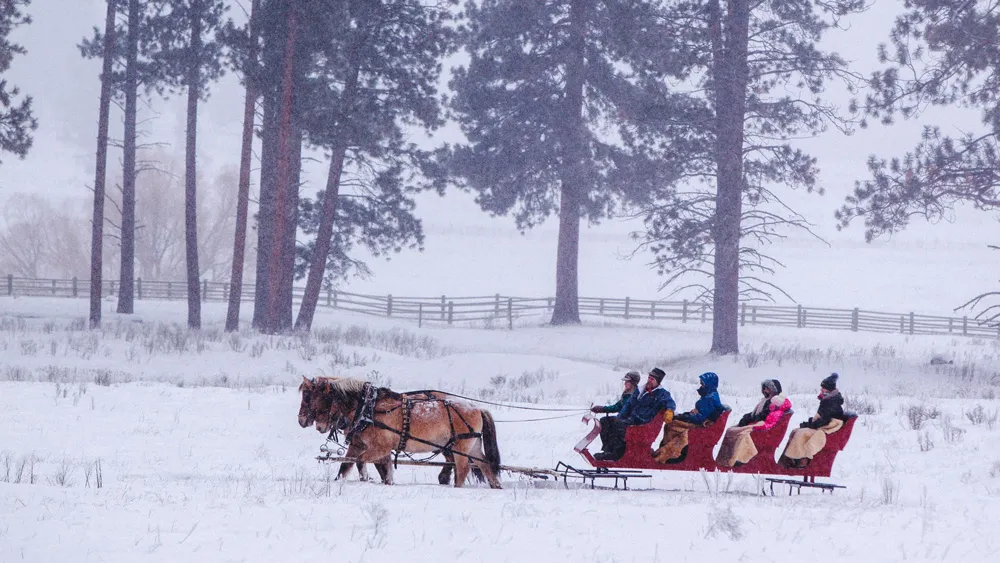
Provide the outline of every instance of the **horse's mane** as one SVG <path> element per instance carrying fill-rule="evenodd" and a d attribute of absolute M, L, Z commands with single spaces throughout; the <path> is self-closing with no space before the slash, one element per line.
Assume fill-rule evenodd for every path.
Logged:
<path fill-rule="evenodd" d="M 347 403 L 355 403 L 363 399 L 362 392 L 366 381 L 353 378 L 316 378 L 314 385 L 324 392 L 330 393 L 335 401 L 342 404 Z"/>

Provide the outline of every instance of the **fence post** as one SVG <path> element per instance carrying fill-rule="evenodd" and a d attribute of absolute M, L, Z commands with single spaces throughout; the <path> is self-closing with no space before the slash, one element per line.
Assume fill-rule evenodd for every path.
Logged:
<path fill-rule="evenodd" d="M 914 333 L 914 313 L 910 311 L 909 316 L 909 334 L 913 335 Z"/>
<path fill-rule="evenodd" d="M 137 299 L 141 300 L 142 298 L 142 280 L 141 278 L 137 278 L 136 283 L 136 293 Z"/>
<path fill-rule="evenodd" d="M 547 312 L 550 313 L 553 311 L 553 300 L 552 298 L 548 298 L 546 299 L 547 307 Z"/>
<path fill-rule="evenodd" d="M 807 310 L 803 308 L 802 311 L 802 328 L 805 328 L 807 325 Z"/>
<path fill-rule="evenodd" d="M 338 293 L 335 289 L 332 292 L 332 307 L 335 308 L 339 307 L 338 302 Z"/>
<path fill-rule="evenodd" d="M 651 302 L 650 309 L 650 316 L 651 320 L 655 320 L 655 301 Z"/>
<path fill-rule="evenodd" d="M 604 316 L 605 306 L 605 302 L 604 298 L 600 298 L 599 301 L 599 316 Z"/>
<path fill-rule="evenodd" d="M 800 304 L 798 305 L 797 306 L 797 328 L 802 328 L 803 324 L 803 313 L 801 304 Z"/>
<path fill-rule="evenodd" d="M 441 320 L 445 320 L 446 316 L 446 299 L 445 295 L 441 295 L 441 304 L 440 308 L 441 310 L 440 312 Z"/>
<path fill-rule="evenodd" d="M 326 293 L 326 303 L 327 307 L 331 307 L 332 305 L 332 288 L 328 287 Z"/>
<path fill-rule="evenodd" d="M 203 280 L 202 287 L 202 300 L 205 302 L 209 301 L 208 300 L 208 280 L 206 279 L 207 280 Z"/>
<path fill-rule="evenodd" d="M 110 290 L 109 295 L 115 295 L 115 284 L 114 280 L 112 280 L 108 283 L 110 283 Z"/>
<path fill-rule="evenodd" d="M 418 328 L 422 328 L 423 308 L 423 303 L 418 303 Z"/>
<path fill-rule="evenodd" d="M 967 316 L 963 316 L 962 325 L 962 332 L 963 336 L 967 336 Z"/>
<path fill-rule="evenodd" d="M 500 313 L 500 294 L 498 293 L 496 294 L 495 295 L 495 317 L 498 317 Z"/>
<path fill-rule="evenodd" d="M 900 334 L 904 334 L 905 332 L 905 316 L 901 314 L 900 319 Z"/>
<path fill-rule="evenodd" d="M 172 282 L 168 281 L 167 284 L 167 298 L 169 301 L 172 297 Z"/>
<path fill-rule="evenodd" d="M 78 281 L 77 277 L 74 276 L 72 279 L 72 293 L 73 297 L 78 297 Z"/>
<path fill-rule="evenodd" d="M 229 297 L 230 285 L 229 283 L 223 283 L 223 292 L 222 301 L 227 302 L 229 301 Z"/>
<path fill-rule="evenodd" d="M 7 289 L 8 295 L 13 295 L 13 275 L 9 274 L 8 273 L 7 280 Z"/>
<path fill-rule="evenodd" d="M 745 326 L 746 320 L 746 304 L 745 302 L 741 304 L 741 309 L 740 326 Z"/>
<path fill-rule="evenodd" d="M 948 330 L 949 334 L 952 333 L 953 329 L 953 318 L 950 318 L 949 316 L 948 323 Z"/>
<path fill-rule="evenodd" d="M 387 317 L 391 317 L 392 315 L 393 303 L 393 299 L 391 294 L 390 293 L 387 297 Z"/>
<path fill-rule="evenodd" d="M 701 322 L 704 323 L 707 321 L 707 305 L 703 304 L 701 307 Z"/>
<path fill-rule="evenodd" d="M 756 322 L 756 318 L 757 310 L 756 306 L 751 307 L 751 324 L 755 324 Z"/>
<path fill-rule="evenodd" d="M 447 322 L 450 326 L 453 322 L 453 307 L 454 303 L 451 301 L 448 302 L 447 317 Z"/>
<path fill-rule="evenodd" d="M 852 313 L 851 328 L 852 331 L 857 332 L 859 327 L 859 308 L 854 308 Z"/>
<path fill-rule="evenodd" d="M 686 324 L 688 312 L 688 302 L 685 298 L 685 300 L 683 300 L 682 309 L 681 322 Z"/>
<path fill-rule="evenodd" d="M 627 320 L 629 319 L 630 302 L 630 298 L 626 296 L 625 300 L 624 309 L 624 319 Z"/>
<path fill-rule="evenodd" d="M 509 330 L 513 330 L 513 325 L 512 302 L 512 298 L 508 298 L 507 303 L 507 308 L 508 326 Z"/>
<path fill-rule="evenodd" d="M 52 281 L 51 279 L 51 284 L 52 288 L 51 289 L 52 295 L 55 295 L 56 293 L 56 281 L 54 278 Z"/>

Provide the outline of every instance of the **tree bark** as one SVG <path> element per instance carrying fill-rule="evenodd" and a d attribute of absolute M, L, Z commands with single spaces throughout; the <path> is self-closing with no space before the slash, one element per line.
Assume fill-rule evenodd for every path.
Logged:
<path fill-rule="evenodd" d="M 290 177 L 287 194 L 288 198 L 286 230 L 283 234 L 282 249 L 281 287 L 279 293 L 279 310 L 277 331 L 285 331 L 293 328 L 293 306 L 295 267 L 299 218 L 299 212 L 303 134 L 303 128 L 298 121 L 293 94 L 291 136 L 289 140 L 289 157 Z M 294 81 L 293 92 L 297 91 L 299 83 Z M 303 78 L 296 73 L 296 79 Z"/>
<path fill-rule="evenodd" d="M 269 270 L 270 264 L 269 260 L 274 251 L 275 197 L 277 180 L 276 170 L 279 150 L 278 141 L 278 117 L 279 105 L 275 89 L 269 88 L 262 90 L 263 104 L 260 183 L 258 203 L 257 230 L 257 252 L 255 298 L 252 326 L 263 331 L 266 325 L 268 305 Z M 265 64 L 266 69 L 273 70 L 274 66 Z"/>
<path fill-rule="evenodd" d="M 281 315 L 282 268 L 286 263 L 284 238 L 289 227 L 292 174 L 292 162 L 294 149 L 292 145 L 293 129 L 292 117 L 294 66 L 294 57 L 297 20 L 296 9 L 289 5 L 287 15 L 287 37 L 283 59 L 277 146 L 278 150 L 277 174 L 275 196 L 272 250 L 268 257 L 267 310 L 264 332 L 274 333 L 279 330 Z"/>
<path fill-rule="evenodd" d="M 94 199 L 92 226 L 90 288 L 90 305 L 89 324 L 90 328 L 99 328 L 101 323 L 102 259 L 104 209 L 109 119 L 112 84 L 112 65 L 115 40 L 115 22 L 116 0 L 107 0 L 107 8 L 103 54 L 97 144 L 95 168 Z"/>
<path fill-rule="evenodd" d="M 257 90 L 253 82 L 254 76 L 249 72 L 244 72 L 244 78 L 246 85 L 242 138 L 234 245 L 227 316 L 225 330 L 229 332 L 238 330 L 242 291 L 242 285 L 249 199 L 249 189 L 251 170 L 251 162 Z M 257 27 L 253 22 L 253 16 L 259 12 L 259 0 L 253 0 L 251 11 L 250 34 L 250 50 L 248 54 L 248 66 L 255 68 L 257 64 L 257 44 L 258 38 Z"/>
<path fill-rule="evenodd" d="M 716 15 L 715 20 L 723 24 L 714 28 L 716 36 L 715 46 L 716 143 L 717 187 L 715 216 L 713 235 L 715 248 L 714 265 L 713 332 L 711 352 L 718 354 L 734 354 L 739 352 L 738 331 L 739 301 L 739 257 L 742 208 L 744 124 L 746 108 L 746 90 L 748 82 L 748 37 L 750 10 L 749 0 L 728 0 L 728 8 L 724 20 L 718 16 L 719 8 L 713 3 Z"/>
<path fill-rule="evenodd" d="M 566 124 L 564 161 L 561 172 L 561 185 L 556 267 L 556 294 L 551 323 L 555 325 L 579 323 L 578 264 L 582 196 L 585 188 L 586 144 L 583 115 L 584 88 L 586 77 L 586 27 L 590 0 L 573 0 L 570 9 L 570 44 L 571 60 L 567 62 L 565 94 Z"/>
<path fill-rule="evenodd" d="M 187 73 L 187 119 L 185 181 L 185 229 L 186 251 L 188 319 L 188 327 L 193 328 L 201 328 L 201 299 L 197 228 L 197 186 L 196 165 L 198 100 L 200 92 L 200 61 L 202 46 L 202 21 L 201 0 L 191 0 L 191 29 L 190 48 Z"/>
<path fill-rule="evenodd" d="M 126 54 L 123 156 L 122 210 L 121 227 L 121 255 L 118 304 L 117 312 L 123 314 L 132 314 L 134 310 L 135 233 L 136 183 L 136 146 L 137 94 L 138 87 L 137 74 L 137 59 L 139 28 L 139 0 L 129 0 L 127 49 Z"/>

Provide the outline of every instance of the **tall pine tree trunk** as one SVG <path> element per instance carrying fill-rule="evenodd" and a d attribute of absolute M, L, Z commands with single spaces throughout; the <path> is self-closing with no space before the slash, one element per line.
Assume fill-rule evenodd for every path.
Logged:
<path fill-rule="evenodd" d="M 748 76 L 748 35 L 750 11 L 749 0 L 728 0 L 728 8 L 724 19 L 718 17 L 719 9 L 713 1 L 717 22 L 721 20 L 721 29 L 716 25 L 715 70 L 714 82 L 716 93 L 716 144 L 717 186 L 715 221 L 713 227 L 715 253 L 714 261 L 713 335 L 711 352 L 719 354 L 738 354 L 739 264 L 742 209 L 744 125 Z"/>
<path fill-rule="evenodd" d="M 315 247 L 311 259 L 307 282 L 295 325 L 296 329 L 310 330 L 322 285 L 329 256 L 344 163 L 349 142 L 342 126 L 339 140 L 333 148 L 320 216 Z M 346 120 L 350 118 L 357 93 L 360 66 L 356 61 L 352 61 L 352 66 L 344 88 L 343 99 L 343 114 Z"/>
<path fill-rule="evenodd" d="M 277 330 L 282 331 L 290 330 L 293 326 L 294 273 L 297 247 L 297 233 L 299 221 L 299 211 L 303 138 L 303 129 L 297 118 L 295 110 L 294 93 L 299 85 L 298 81 L 293 81 L 292 122 L 289 152 L 290 179 L 288 185 L 287 221 L 282 244 L 282 253 L 283 265 L 281 271 L 281 285 L 279 293 L 279 310 Z M 296 73 L 295 80 L 302 78 Z"/>
<path fill-rule="evenodd" d="M 201 324 L 200 312 L 201 294 L 200 289 L 197 226 L 197 186 L 196 165 L 198 100 L 200 92 L 200 59 L 202 47 L 201 29 L 202 21 L 201 0 L 192 0 L 190 28 L 191 33 L 190 48 L 186 81 L 188 90 L 187 105 L 186 155 L 185 172 L 185 230 L 186 252 L 188 317 L 188 327 L 193 328 L 200 328 Z"/>
<path fill-rule="evenodd" d="M 252 71 L 248 70 L 243 74 L 246 85 L 242 138 L 235 232 L 229 298 L 225 331 L 238 331 L 242 291 L 242 282 L 245 257 L 246 236 L 249 201 L 249 189 L 251 170 L 251 162 L 257 90 L 253 83 L 254 77 Z M 259 13 L 259 0 L 253 0 L 251 11 L 250 36 L 250 50 L 248 56 L 248 69 L 257 69 L 257 27 L 253 21 L 253 16 Z"/>
<path fill-rule="evenodd" d="M 586 28 L 590 0 L 573 0 L 570 9 L 570 46 L 571 58 L 566 67 L 565 105 L 567 129 L 564 135 L 565 152 L 561 176 L 561 186 L 556 268 L 556 296 L 551 323 L 555 325 L 579 323 L 578 265 L 582 194 L 585 188 L 585 164 L 586 152 L 583 116 L 584 86 L 586 78 Z"/>
<path fill-rule="evenodd" d="M 107 8 L 103 54 L 96 157 L 95 168 L 94 199 L 92 226 L 90 288 L 90 305 L 89 324 L 90 328 L 99 328 L 101 323 L 101 303 L 103 231 L 109 119 L 112 85 L 112 67 L 115 39 L 115 22 L 116 0 L 107 0 Z"/>
<path fill-rule="evenodd" d="M 292 168 L 292 161 L 296 152 L 292 142 L 294 125 L 293 120 L 294 60 L 297 20 L 295 7 L 289 5 L 287 9 L 287 34 L 282 64 L 282 76 L 279 109 L 277 149 L 278 149 L 277 175 L 275 187 L 274 220 L 271 252 L 268 257 L 267 292 L 267 312 L 263 330 L 270 333 L 280 331 L 281 319 L 283 276 L 282 270 L 287 264 L 285 242 L 289 227 L 288 222 L 292 215 L 290 208 L 291 202 L 291 186 L 294 176 Z"/>
<path fill-rule="evenodd" d="M 270 258 L 274 252 L 275 196 L 277 183 L 278 139 L 278 117 L 279 105 L 275 88 L 262 89 L 263 106 L 260 183 L 259 188 L 257 230 L 257 251 L 255 297 L 252 326 L 259 330 L 265 330 L 267 317 Z M 273 73 L 275 67 L 266 64 L 264 68 Z"/>
<path fill-rule="evenodd" d="M 127 48 L 126 52 L 123 163 L 121 238 L 120 288 L 117 313 L 130 314 L 134 312 L 135 245 L 136 171 L 136 146 L 137 92 L 138 88 L 137 73 L 137 59 L 139 28 L 139 0 L 129 0 Z"/>

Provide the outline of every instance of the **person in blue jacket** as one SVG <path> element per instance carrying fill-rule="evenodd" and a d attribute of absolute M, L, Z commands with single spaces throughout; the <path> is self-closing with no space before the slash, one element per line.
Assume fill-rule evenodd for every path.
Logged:
<path fill-rule="evenodd" d="M 601 428 L 602 450 L 594 456 L 596 460 L 611 461 L 620 459 L 625 454 L 625 431 L 628 426 L 645 424 L 649 422 L 666 409 L 672 411 L 677 407 L 668 390 L 659 385 L 665 376 L 665 372 L 659 368 L 654 368 L 649 372 L 645 387 L 641 390 L 637 390 L 625 404 L 617 416 L 603 418 Z"/>
<path fill-rule="evenodd" d="M 692 411 L 678 414 L 674 419 L 701 426 L 707 422 L 713 422 L 721 415 L 725 408 L 722 403 L 718 393 L 719 377 L 713 372 L 706 372 L 699 376 L 700 386 L 698 390 L 700 397 Z"/>

